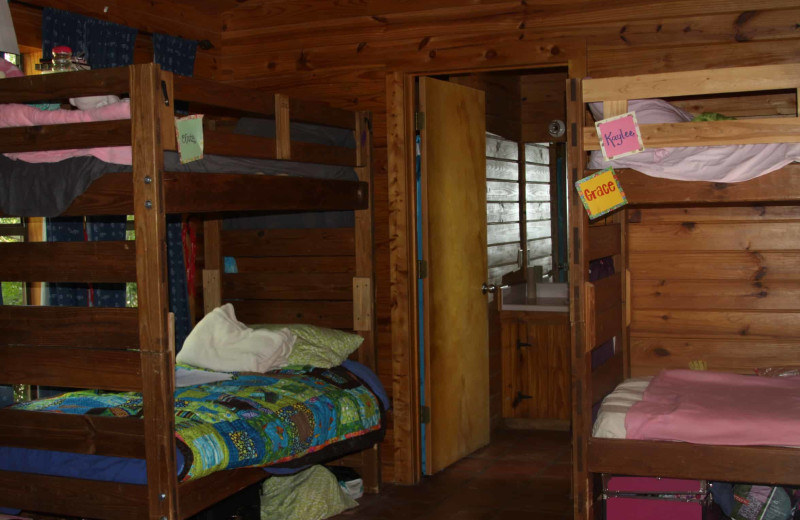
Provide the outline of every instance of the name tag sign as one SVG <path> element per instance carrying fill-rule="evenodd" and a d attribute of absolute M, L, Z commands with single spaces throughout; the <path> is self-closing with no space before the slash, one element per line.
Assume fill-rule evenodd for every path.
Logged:
<path fill-rule="evenodd" d="M 609 160 L 641 152 L 644 148 L 636 116 L 634 112 L 629 112 L 624 114 L 599 121 L 595 123 L 596 129 L 600 143 L 601 150 L 605 159 Z"/>
<path fill-rule="evenodd" d="M 204 143 L 203 138 L 203 114 L 197 114 L 175 119 L 175 125 L 179 158 L 181 164 L 185 164 L 203 158 Z"/>
<path fill-rule="evenodd" d="M 628 203 L 624 191 L 619 183 L 613 168 L 608 168 L 598 172 L 576 182 L 575 185 L 585 208 L 592 219 L 602 216 Z"/>

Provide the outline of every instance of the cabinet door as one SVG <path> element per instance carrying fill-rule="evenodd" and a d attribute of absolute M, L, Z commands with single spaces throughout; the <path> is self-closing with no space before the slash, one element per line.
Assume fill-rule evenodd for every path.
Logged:
<path fill-rule="evenodd" d="M 559 315 L 548 319 L 529 317 L 521 314 L 511 319 L 502 320 L 503 354 L 503 414 L 505 418 L 557 421 L 569 421 L 571 415 L 570 402 L 570 377 L 568 352 L 569 344 L 569 327 L 567 318 Z"/>

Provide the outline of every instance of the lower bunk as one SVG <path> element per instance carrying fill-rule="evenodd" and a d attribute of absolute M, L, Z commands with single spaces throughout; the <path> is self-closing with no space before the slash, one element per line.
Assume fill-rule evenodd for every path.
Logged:
<path fill-rule="evenodd" d="M 696 370 L 663 370 L 659 375 L 626 379 L 605 397 L 596 412 L 592 434 L 585 447 L 588 473 L 594 475 L 596 508 L 602 505 L 608 519 L 633 518 L 632 513 L 658 519 L 681 511 L 679 518 L 705 518 L 718 508 L 734 518 L 752 518 L 736 504 L 748 504 L 758 518 L 769 507 L 790 514 L 793 488 L 800 485 L 800 437 L 796 423 L 800 377 L 767 377 Z M 711 494 L 717 504 L 712 510 Z"/>
<path fill-rule="evenodd" d="M 359 451 L 371 449 L 383 439 L 384 415 L 389 399 L 373 372 L 356 361 L 346 360 L 341 365 L 324 368 L 307 365 L 294 365 L 264 373 L 221 373 L 180 365 L 177 372 L 175 393 L 176 443 L 180 514 L 183 518 L 196 514 L 223 497 L 273 474 L 288 474 Z M 146 466 L 143 452 L 108 456 L 3 446 L 0 451 L 0 505 L 27 511 L 61 513 L 97 518 L 143 518 L 147 516 Z M 103 425 L 111 421 L 141 422 L 142 404 L 141 394 L 86 390 L 16 405 L 10 411 L 12 415 L 32 412 L 68 414 L 92 426 L 97 444 L 115 441 L 103 437 Z M 88 496 L 76 490 L 93 489 Z M 121 445 L 117 453 L 128 449 Z"/>

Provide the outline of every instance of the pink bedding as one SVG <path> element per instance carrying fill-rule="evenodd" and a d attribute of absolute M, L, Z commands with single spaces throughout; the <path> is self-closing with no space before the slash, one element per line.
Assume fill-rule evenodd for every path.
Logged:
<path fill-rule="evenodd" d="M 772 172 L 793 162 L 800 162 L 800 143 L 777 143 L 769 144 L 660 148 L 647 148 L 642 152 L 609 161 L 605 160 L 600 151 L 592 151 L 588 167 L 594 169 L 602 169 L 612 166 L 616 168 L 632 168 L 651 176 L 679 180 L 696 180 L 731 183 L 745 181 Z M 629 110 L 636 112 L 638 124 L 678 123 L 692 121 L 692 115 L 660 99 L 645 99 L 629 101 Z M 602 103 L 590 103 L 590 108 L 596 120 L 603 119 Z"/>
<path fill-rule="evenodd" d="M 47 111 L 23 104 L 0 104 L 0 127 L 12 127 L 74 123 L 113 120 L 130 119 L 130 109 L 129 102 L 123 101 L 88 110 L 59 110 Z M 10 158 L 33 163 L 56 162 L 73 157 L 91 155 L 110 163 L 128 165 L 132 164 L 131 149 L 129 145 L 122 147 L 102 147 L 83 149 L 72 149 L 4 154 Z"/>
<path fill-rule="evenodd" d="M 686 441 L 700 444 L 800 446 L 800 377 L 763 377 L 689 370 L 671 370 L 662 372 L 654 378 L 645 391 L 643 400 L 635 404 L 627 413 L 625 423 L 628 439 Z"/>

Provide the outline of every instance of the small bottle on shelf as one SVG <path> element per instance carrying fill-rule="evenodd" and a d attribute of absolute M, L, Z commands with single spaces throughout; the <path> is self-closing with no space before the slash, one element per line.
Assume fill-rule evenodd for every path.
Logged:
<path fill-rule="evenodd" d="M 67 72 L 76 70 L 72 62 L 72 50 L 69 46 L 57 46 L 52 49 L 52 55 L 53 53 L 51 72 L 55 73 L 60 72 Z"/>

